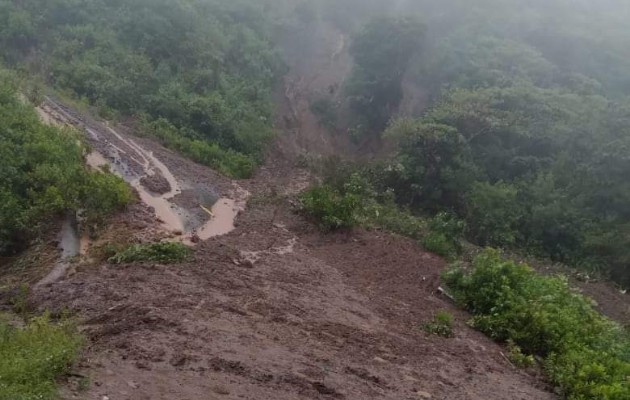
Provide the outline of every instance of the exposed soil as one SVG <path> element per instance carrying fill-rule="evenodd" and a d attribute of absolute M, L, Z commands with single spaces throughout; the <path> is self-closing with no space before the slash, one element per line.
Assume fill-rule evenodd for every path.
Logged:
<path fill-rule="evenodd" d="M 444 261 L 422 250 L 414 241 L 384 232 L 359 230 L 324 236 L 296 212 L 294 196 L 316 179 L 307 171 L 296 166 L 300 153 L 333 154 L 345 146 L 320 128 L 308 108 L 310 93 L 335 89 L 349 70 L 345 39 L 342 35 L 320 37 L 326 29 L 313 36 L 327 48 L 315 66 L 300 58 L 300 49 L 286 49 L 294 62 L 279 95 L 277 122 L 282 132 L 268 158 L 253 179 L 235 182 L 181 157 L 149 139 L 136 137 L 128 130 L 109 127 L 72 112 L 47 105 L 44 113 L 51 123 L 68 124 L 68 113 L 77 127 L 86 131 L 92 147 L 104 157 L 94 157 L 93 165 L 114 164 L 120 174 L 134 176 L 148 190 L 158 195 L 173 194 L 166 200 L 185 215 L 183 226 L 196 232 L 200 222 L 221 206 L 231 225 L 208 240 L 195 239 L 194 259 L 182 265 L 111 265 L 101 260 L 103 244 L 174 240 L 183 233 L 167 229 L 151 207 L 139 202 L 116 216 L 62 280 L 34 288 L 30 300 L 39 310 L 74 311 L 88 340 L 87 348 L 75 373 L 89 378 L 91 386 L 83 392 L 71 378 L 63 390 L 63 399 L 112 400 L 194 400 L 229 399 L 273 400 L 316 399 L 350 399 L 541 400 L 558 398 L 537 372 L 515 369 L 503 355 L 504 349 L 465 324 L 470 317 L 437 292 Z M 615 318 L 630 304 L 626 296 L 595 284 L 586 289 Z M 426 334 L 421 326 L 442 309 L 455 316 L 455 337 L 448 339 Z M 148 166 L 156 173 L 146 174 Z"/>
<path fill-rule="evenodd" d="M 513 368 L 501 355 L 502 348 L 466 326 L 467 315 L 436 294 L 438 275 L 444 264 L 439 258 L 424 252 L 412 241 L 386 233 L 362 231 L 323 237 L 291 210 L 291 204 L 269 197 L 250 206 L 238 218 L 238 227 L 232 233 L 198 244 L 193 262 L 175 266 L 147 265 L 113 266 L 99 263 L 84 266 L 68 279 L 34 293 L 38 306 L 55 310 L 70 307 L 82 316 L 82 328 L 91 341 L 79 373 L 89 376 L 94 383 L 86 393 L 66 392 L 67 398 L 108 399 L 306 399 L 310 398 L 383 399 L 552 399 L 540 379 Z M 456 338 L 446 339 L 427 335 L 420 327 L 438 310 L 447 309 L 456 316 Z"/>
<path fill-rule="evenodd" d="M 163 176 L 160 172 L 150 176 L 143 176 L 140 180 L 140 182 L 145 188 L 154 193 L 162 195 L 171 191 L 171 187 L 168 181 Z"/>

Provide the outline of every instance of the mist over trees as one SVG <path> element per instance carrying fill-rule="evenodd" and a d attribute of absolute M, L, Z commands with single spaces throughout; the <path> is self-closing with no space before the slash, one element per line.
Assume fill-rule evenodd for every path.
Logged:
<path fill-rule="evenodd" d="M 621 1 L 416 0 L 388 2 L 376 0 L 309 1 L 293 0 L 238 1 L 200 0 L 161 0 L 107 1 L 99 0 L 0 1 L 0 38 L 4 63 L 99 108 L 106 115 L 132 116 L 142 124 L 143 131 L 197 161 L 239 178 L 251 175 L 273 131 L 273 106 L 270 94 L 285 70 L 276 39 L 288 26 L 303 27 L 314 21 L 326 21 L 349 37 L 353 68 L 342 89 L 352 115 L 342 121 L 348 131 L 361 132 L 362 140 L 381 137 L 398 142 L 398 150 L 381 169 L 388 172 L 374 183 L 380 191 L 391 190 L 398 203 L 419 213 L 450 212 L 466 222 L 466 237 L 477 244 L 511 246 L 567 263 L 614 274 L 618 280 L 627 280 L 630 242 L 625 231 L 630 221 L 630 189 L 625 178 L 630 167 L 627 160 L 630 81 L 630 32 L 626 23 L 630 6 Z M 418 112 L 404 115 L 399 111 L 409 85 L 428 99 Z M 324 102 L 314 109 L 326 114 L 331 126 L 340 121 L 331 105 Z"/>
<path fill-rule="evenodd" d="M 401 1 L 387 8 L 382 2 L 368 3 L 360 9 L 365 23 L 352 32 L 355 67 L 345 89 L 356 116 L 355 123 L 372 129 L 372 135 L 385 131 L 384 138 L 397 142 L 398 150 L 390 159 L 368 167 L 370 178 L 379 193 L 393 192 L 397 203 L 420 214 L 447 212 L 466 222 L 465 238 L 481 246 L 505 246 L 590 270 L 608 273 L 621 282 L 630 279 L 627 227 L 630 221 L 630 187 L 624 177 L 629 173 L 628 152 L 630 145 L 629 111 L 630 31 L 623 16 L 629 15 L 630 6 L 620 1 L 597 2 L 571 1 Z M 406 84 L 425 94 L 429 101 L 422 112 L 404 116 L 396 109 L 403 99 L 401 73 Z M 410 34 L 414 40 L 392 40 L 392 25 L 402 31 L 401 15 L 423 21 L 424 27 Z M 406 55 L 401 63 L 395 52 Z M 327 5 L 338 10 L 346 9 L 342 6 Z M 343 4 L 359 5 L 349 0 Z"/>

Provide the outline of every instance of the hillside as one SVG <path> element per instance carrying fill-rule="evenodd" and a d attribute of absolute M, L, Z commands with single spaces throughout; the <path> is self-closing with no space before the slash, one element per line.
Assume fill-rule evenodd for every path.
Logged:
<path fill-rule="evenodd" d="M 627 228 L 630 224 L 628 174 L 630 33 L 623 18 L 630 10 L 623 2 L 534 1 L 524 5 L 514 1 L 248 0 L 106 1 L 102 0 L 0 1 L 0 115 L 0 360 L 0 400 L 7 399 L 396 399 L 626 399 L 630 392 L 630 308 Z"/>

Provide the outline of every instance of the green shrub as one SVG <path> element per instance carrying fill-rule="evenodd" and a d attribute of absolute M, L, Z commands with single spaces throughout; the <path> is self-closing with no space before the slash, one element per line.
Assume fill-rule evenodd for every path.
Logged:
<path fill-rule="evenodd" d="M 158 243 L 140 244 L 132 245 L 117 253 L 109 258 L 108 262 L 115 264 L 151 262 L 167 264 L 172 263 L 177 263 L 186 261 L 189 257 L 191 253 L 191 249 L 181 243 L 163 242 Z"/>
<path fill-rule="evenodd" d="M 55 380 L 66 372 L 77 356 L 83 339 L 76 334 L 73 326 L 67 322 L 59 324 L 53 324 L 44 316 L 34 319 L 23 329 L 13 327 L 9 324 L 0 320 L 0 400 L 53 400 L 58 398 L 55 384 Z"/>
<path fill-rule="evenodd" d="M 422 246 L 428 251 L 434 253 L 443 257 L 449 258 L 454 257 L 457 253 L 457 249 L 452 241 L 446 235 L 442 233 L 430 232 L 421 241 Z"/>
<path fill-rule="evenodd" d="M 243 179 L 251 177 L 257 164 L 255 159 L 251 156 L 229 149 L 225 149 L 214 143 L 210 143 L 203 140 L 191 139 L 192 133 L 187 133 L 176 127 L 164 119 L 159 119 L 151 122 L 144 121 L 143 126 L 143 133 L 159 140 L 164 146 L 181 153 L 196 162 L 210 167 L 232 178 Z"/>
<path fill-rule="evenodd" d="M 431 322 L 424 324 L 423 328 L 426 332 L 443 337 L 448 338 L 454 337 L 453 326 L 453 318 L 451 314 L 445 311 L 441 311 L 436 313 Z"/>
<path fill-rule="evenodd" d="M 444 279 L 457 301 L 473 314 L 472 325 L 498 341 L 510 341 L 526 355 L 538 355 L 545 358 L 545 368 L 551 381 L 561 387 L 569 399 L 630 399 L 630 341 L 621 327 L 597 313 L 592 307 L 590 300 L 572 290 L 564 277 L 549 277 L 539 275 L 526 265 L 502 259 L 497 251 L 488 249 L 476 257 L 469 272 L 456 265 L 444 274 Z"/>
<path fill-rule="evenodd" d="M 535 364 L 535 358 L 531 355 L 527 355 L 522 352 L 522 349 L 511 340 L 508 340 L 507 357 L 512 363 L 518 367 L 522 368 L 526 368 L 531 367 Z"/>
<path fill-rule="evenodd" d="M 448 213 L 441 212 L 429 221 L 430 232 L 426 236 L 422 238 L 421 243 L 425 249 L 441 256 L 449 258 L 453 257 L 460 253 L 461 249 L 461 245 L 460 241 L 464 228 L 464 223 Z"/>
<path fill-rule="evenodd" d="M 352 193 L 341 194 L 337 191 L 326 185 L 314 187 L 303 193 L 300 197 L 304 210 L 306 213 L 317 220 L 322 230 L 327 231 L 331 231 L 346 228 L 353 228 L 357 223 L 357 213 L 361 205 L 361 197 Z"/>

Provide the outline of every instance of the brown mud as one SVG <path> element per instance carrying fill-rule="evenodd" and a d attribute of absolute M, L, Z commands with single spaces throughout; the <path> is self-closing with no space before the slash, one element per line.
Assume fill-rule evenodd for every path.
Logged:
<path fill-rule="evenodd" d="M 88 257 L 61 280 L 34 288 L 30 300 L 41 310 L 70 310 L 78 316 L 81 330 L 89 341 L 76 374 L 88 377 L 92 385 L 83 393 L 71 379 L 63 390 L 63 398 L 127 400 L 146 399 L 182 400 L 231 399 L 273 400 L 290 399 L 550 399 L 555 398 L 537 374 L 515 369 L 502 355 L 504 349 L 465 324 L 469 317 L 436 292 L 444 262 L 419 248 L 414 241 L 377 231 L 354 231 L 324 237 L 295 211 L 295 197 L 313 178 L 281 155 L 287 149 L 277 144 L 266 163 L 250 181 L 233 182 L 146 139 L 93 122 L 84 123 L 93 149 L 103 156 L 92 157 L 99 169 L 104 160 L 122 176 L 146 176 L 147 167 L 156 170 L 169 182 L 173 205 L 185 211 L 200 208 L 198 190 L 211 188 L 219 199 L 210 212 L 222 206 L 236 217 L 228 229 L 196 244 L 193 261 L 181 265 L 167 266 L 154 264 L 114 266 Z M 99 238 L 100 243 L 156 240 L 173 235 L 151 208 L 140 202 L 115 219 Z M 439 310 L 447 310 L 456 316 L 455 338 L 446 339 L 426 334 L 421 327 Z M 100 141 L 109 131 L 108 144 Z"/>
<path fill-rule="evenodd" d="M 251 180 L 235 182 L 166 149 L 150 139 L 134 136 L 132 130 L 103 124 L 50 100 L 41 109 L 50 123 L 71 124 L 84 131 L 93 151 L 86 160 L 94 168 L 109 168 L 129 182 L 142 200 L 115 217 L 87 252 L 60 280 L 33 288 L 31 301 L 39 310 L 74 311 L 88 344 L 75 374 L 89 378 L 90 388 L 79 391 L 80 381 L 69 379 L 63 389 L 63 399 L 110 400 L 184 400 L 249 399 L 253 400 L 344 399 L 544 400 L 558 398 L 537 372 L 515 369 L 504 356 L 505 349 L 465 324 L 470 317 L 437 292 L 445 261 L 423 250 L 412 240 L 379 231 L 359 230 L 324 236 L 295 211 L 295 196 L 315 180 L 309 172 L 296 166 L 302 153 L 326 155 L 344 153 L 344 141 L 323 131 L 309 109 L 310 96 L 337 90 L 350 69 L 346 38 L 325 27 L 312 36 L 312 43 L 323 43 L 324 48 L 307 51 L 318 56 L 304 59 L 300 48 L 285 49 L 291 70 L 277 92 L 277 127 L 281 132 L 266 161 Z M 109 243 L 131 243 L 190 237 L 193 233 L 200 237 L 192 260 L 182 265 L 113 265 L 97 260 L 99 246 Z M 421 326 L 442 309 L 455 315 L 455 337 L 448 339 L 426 334 Z M 621 300 L 627 309 L 628 298 L 609 297 L 605 289 L 594 287 L 591 292 L 599 303 Z"/>
<path fill-rule="evenodd" d="M 353 399 L 554 399 L 538 377 L 513 368 L 502 356 L 503 349 L 465 324 L 468 317 L 435 292 L 444 261 L 419 249 L 413 241 L 386 233 L 361 231 L 324 237 L 293 211 L 289 201 L 262 197 L 239 215 L 236 230 L 197 245 L 194 261 L 179 266 L 145 265 L 114 266 L 105 264 L 87 265 L 65 280 L 36 291 L 35 299 L 40 308 L 55 310 L 70 307 L 82 317 L 81 328 L 91 343 L 78 372 L 91 378 L 92 386 L 83 394 L 67 388 L 66 398 L 104 399 L 318 399 L 336 398 Z M 447 339 L 427 335 L 420 327 L 439 310 L 448 310 L 456 316 L 455 338 Z"/>

